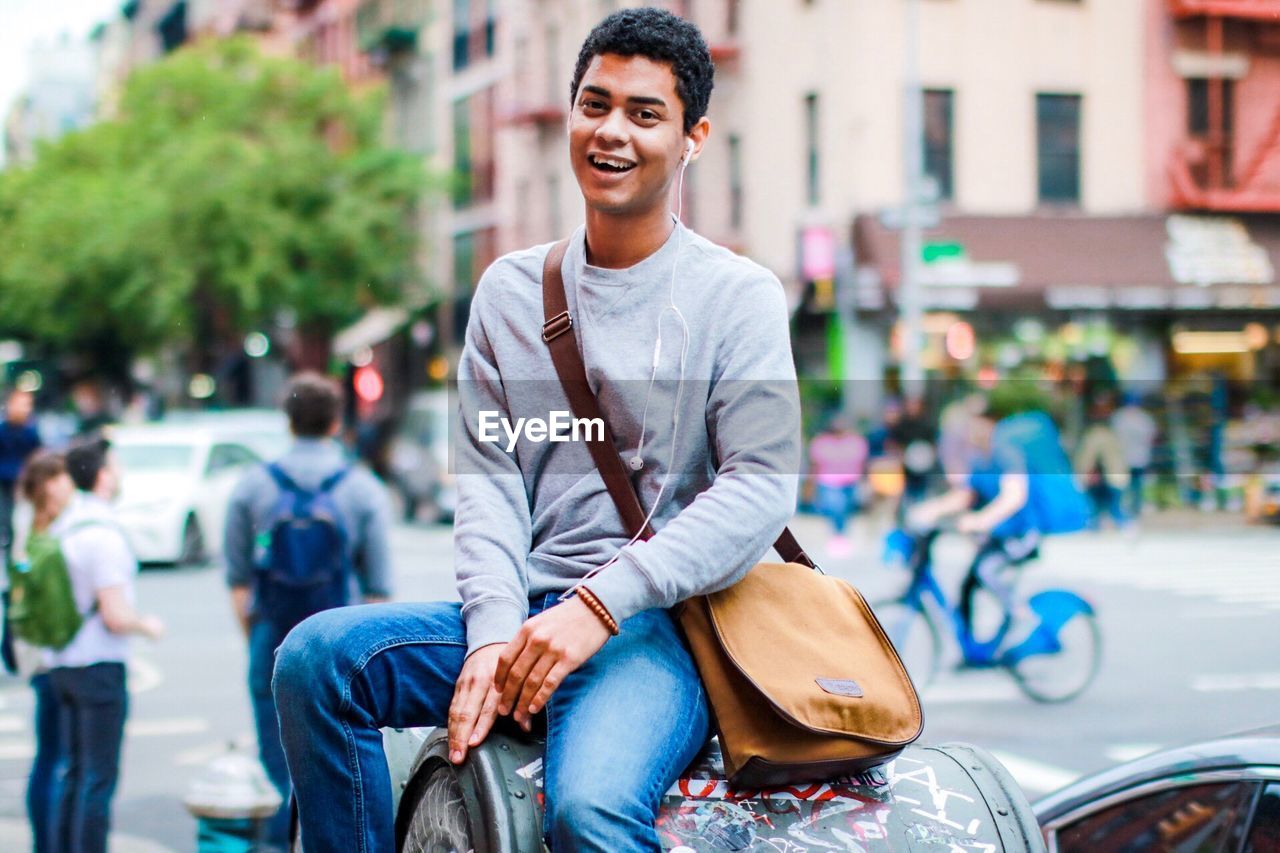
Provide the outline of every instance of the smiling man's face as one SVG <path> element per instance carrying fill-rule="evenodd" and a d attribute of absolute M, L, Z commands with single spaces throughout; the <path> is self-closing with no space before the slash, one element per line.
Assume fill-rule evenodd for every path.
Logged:
<path fill-rule="evenodd" d="M 570 157 L 574 172 L 588 207 L 606 214 L 624 216 L 640 215 L 667 205 L 670 185 L 677 170 L 688 139 L 683 130 L 684 107 L 676 91 L 676 79 L 669 65 L 643 57 L 604 54 L 593 57 L 580 83 L 569 122 Z"/>

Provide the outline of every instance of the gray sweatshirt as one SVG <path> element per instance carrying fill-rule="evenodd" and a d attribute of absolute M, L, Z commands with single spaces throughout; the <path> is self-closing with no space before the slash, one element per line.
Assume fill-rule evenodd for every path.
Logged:
<path fill-rule="evenodd" d="M 333 500 L 343 517 L 354 574 L 352 593 L 354 603 L 362 596 L 388 597 L 391 592 L 391 572 L 388 537 L 391 512 L 385 487 L 365 468 L 356 466 L 334 487 Z M 256 538 L 269 527 L 280 491 L 265 466 L 255 466 L 245 473 L 233 492 L 226 517 L 224 535 L 224 554 L 227 586 L 250 586 L 253 582 Z M 330 475 L 349 465 L 342 448 L 336 441 L 325 439 L 297 439 L 291 448 L 277 461 L 285 472 L 300 488 L 315 489 Z"/>
<path fill-rule="evenodd" d="M 490 266 L 476 287 L 458 374 L 459 405 L 454 444 L 459 497 L 454 533 L 455 565 L 470 649 L 510 640 L 527 617 L 529 598 L 567 589 L 622 550 L 618 560 L 587 583 L 619 622 L 644 609 L 670 607 L 687 598 L 730 586 L 763 557 L 794 511 L 800 448 L 799 407 L 784 291 L 770 271 L 679 226 L 659 250 L 631 268 L 615 270 L 589 266 L 585 259 L 585 227 L 574 232 L 562 269 L 570 314 L 592 387 L 625 461 L 637 453 L 659 322 L 663 332 L 656 381 L 649 400 L 641 468 L 632 478 L 647 513 L 660 493 L 676 439 L 670 478 L 652 521 L 656 536 L 633 544 L 583 441 L 518 440 L 510 450 L 506 432 L 492 429 L 494 414 L 514 425 L 520 417 L 551 420 L 555 411 L 569 411 L 542 334 L 541 272 L 550 244 L 506 255 Z M 690 327 L 683 383 L 679 381 L 683 334 L 676 314 L 668 308 L 677 256 L 674 302 Z"/>

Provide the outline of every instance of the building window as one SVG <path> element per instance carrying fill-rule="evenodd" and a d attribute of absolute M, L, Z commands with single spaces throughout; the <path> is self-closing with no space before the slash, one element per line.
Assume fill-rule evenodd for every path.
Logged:
<path fill-rule="evenodd" d="M 818 143 L 818 96 L 815 92 L 805 96 L 805 120 L 807 191 L 807 200 L 809 205 L 814 206 L 818 205 L 820 201 L 820 165 Z"/>
<path fill-rule="evenodd" d="M 1209 108 L 1209 94 L 1211 81 L 1203 78 L 1191 78 L 1187 80 L 1188 102 L 1188 135 L 1195 137 L 1204 137 L 1210 135 L 1211 131 Z M 1231 136 L 1234 128 L 1234 80 L 1222 79 L 1222 131 L 1225 136 Z"/>
<path fill-rule="evenodd" d="M 1037 112 L 1037 141 L 1039 201 L 1052 203 L 1080 203 L 1080 127 L 1081 95 L 1038 94 L 1036 98 Z"/>
<path fill-rule="evenodd" d="M 737 135 L 731 135 L 728 140 L 729 154 L 730 200 L 730 226 L 735 231 L 740 231 L 743 225 L 743 198 L 741 138 Z"/>
<path fill-rule="evenodd" d="M 466 67 L 469 61 L 470 23 L 470 0 L 453 0 L 453 22 L 452 55 L 454 70 L 460 70 Z"/>
<path fill-rule="evenodd" d="M 952 90 L 937 89 L 923 91 L 924 125 L 924 172 L 936 182 L 939 200 L 947 201 L 953 199 L 953 118 L 954 94 Z"/>
<path fill-rule="evenodd" d="M 469 309 L 474 282 L 473 271 L 475 256 L 474 234 L 470 233 L 456 234 L 453 240 L 453 299 L 454 315 L 453 320 L 456 339 L 461 341 L 469 319 Z"/>
<path fill-rule="evenodd" d="M 453 197 L 454 207 L 461 207 L 492 200 L 494 189 L 493 89 L 489 87 L 453 103 L 454 176 L 455 184 Z"/>
<path fill-rule="evenodd" d="M 496 258 L 496 230 L 491 227 L 457 234 L 453 237 L 453 318 L 455 339 L 461 341 L 469 319 L 469 310 L 475 284 L 485 270 Z"/>
<path fill-rule="evenodd" d="M 1193 176 L 1202 185 L 1230 185 L 1233 181 L 1235 90 L 1235 81 L 1229 79 L 1213 80 L 1191 77 L 1187 82 L 1187 135 L 1203 144 L 1203 160 L 1191 165 Z M 1215 87 L 1220 85 L 1217 94 L 1221 98 L 1219 124 L 1215 128 L 1210 109 L 1210 97 Z"/>
<path fill-rule="evenodd" d="M 492 56 L 495 50 L 496 30 L 496 9 L 495 0 L 452 0 L 452 61 L 454 70 L 459 71 L 484 58 Z"/>

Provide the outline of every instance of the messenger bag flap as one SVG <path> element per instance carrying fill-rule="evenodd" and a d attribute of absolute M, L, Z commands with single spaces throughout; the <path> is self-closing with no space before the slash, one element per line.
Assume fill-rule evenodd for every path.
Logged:
<path fill-rule="evenodd" d="M 852 737 L 888 745 L 907 744 L 918 737 L 924 725 L 917 694 L 891 642 L 861 595 L 850 584 L 795 563 L 761 563 L 733 586 L 706 596 L 712 624 L 729 661 L 786 720 L 812 732 Z M 788 601 L 786 608 L 777 607 L 779 601 Z"/>

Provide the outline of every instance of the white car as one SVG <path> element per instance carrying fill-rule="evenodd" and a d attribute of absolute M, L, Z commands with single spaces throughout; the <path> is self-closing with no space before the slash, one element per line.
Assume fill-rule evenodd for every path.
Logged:
<path fill-rule="evenodd" d="M 121 495 L 117 503 L 118 516 L 140 563 L 198 564 L 214 555 L 220 545 L 229 498 L 237 482 L 250 466 L 262 464 L 261 456 L 237 433 L 201 425 L 164 423 L 121 427 L 112 430 L 109 437 L 122 471 Z"/>

